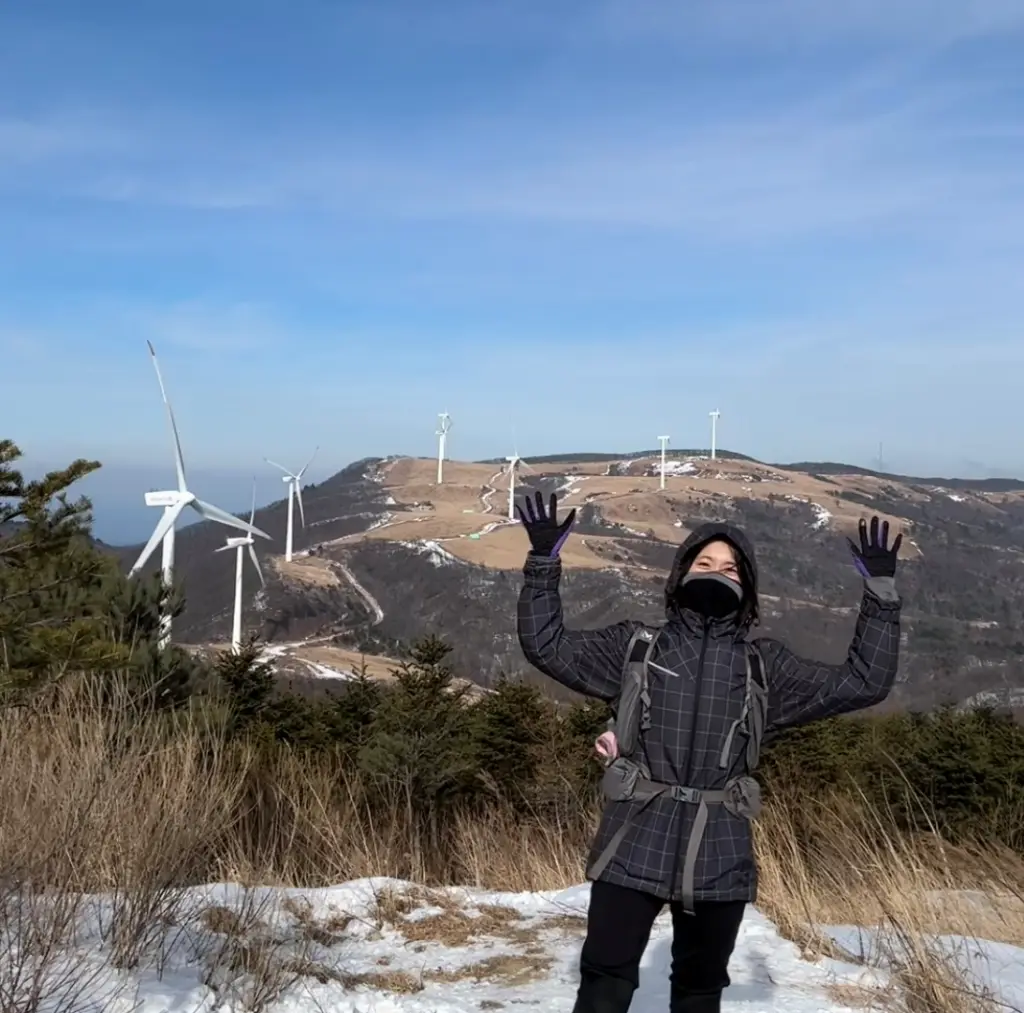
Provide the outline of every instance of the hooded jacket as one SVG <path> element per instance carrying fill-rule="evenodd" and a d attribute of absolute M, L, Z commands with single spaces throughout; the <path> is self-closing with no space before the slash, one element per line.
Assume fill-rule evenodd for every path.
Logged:
<path fill-rule="evenodd" d="M 746 680 L 746 638 L 757 617 L 758 572 L 753 547 L 742 531 L 728 524 L 706 524 L 694 530 L 678 549 L 665 586 L 666 620 L 649 663 L 651 726 L 641 734 L 640 746 L 653 780 L 707 790 L 722 789 L 729 778 L 745 772 L 745 738 L 736 735 L 727 770 L 718 765 L 728 731 L 742 710 Z M 831 665 L 799 657 L 777 640 L 761 637 L 753 642 L 763 658 L 768 692 L 767 733 L 867 707 L 885 700 L 896 678 L 900 635 L 900 602 L 891 577 L 866 580 L 853 640 L 844 663 Z M 564 626 L 560 593 L 561 560 L 528 555 L 517 610 L 518 639 L 528 661 L 545 674 L 580 694 L 611 702 L 618 696 L 628 643 L 641 624 L 630 619 L 598 630 L 569 630 Z M 638 812 L 636 802 L 611 802 L 606 808 L 590 854 L 591 864 L 624 823 L 632 824 L 599 879 L 647 892 L 667 901 L 681 901 L 681 868 L 696 809 L 666 796 Z M 717 806 L 710 817 L 696 863 L 694 900 L 756 900 L 757 882 L 750 822 Z M 725 619 L 711 620 L 675 604 L 675 591 L 704 544 L 722 538 L 736 548 L 746 607 Z"/>

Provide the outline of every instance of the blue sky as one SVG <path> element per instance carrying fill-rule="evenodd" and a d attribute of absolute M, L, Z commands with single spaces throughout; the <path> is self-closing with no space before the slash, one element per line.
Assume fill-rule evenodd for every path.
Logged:
<path fill-rule="evenodd" d="M 709 409 L 721 409 L 720 444 L 772 460 L 827 458 L 870 464 L 881 440 L 891 468 L 928 473 L 1024 472 L 1024 5 L 1017 0 L 850 0 L 659 0 L 260 2 L 31 2 L 0 6 L 0 401 L 5 431 L 23 447 L 31 470 L 81 454 L 102 459 L 106 474 L 92 483 L 105 536 L 142 537 L 152 520 L 138 504 L 143 489 L 171 479 L 169 439 L 144 341 L 157 345 L 198 494 L 242 509 L 255 470 L 268 499 L 281 488 L 261 457 L 299 463 L 320 443 L 313 479 L 365 455 L 433 452 L 436 412 L 451 412 L 453 457 L 653 446 L 664 431 L 676 446 L 707 445 Z"/>

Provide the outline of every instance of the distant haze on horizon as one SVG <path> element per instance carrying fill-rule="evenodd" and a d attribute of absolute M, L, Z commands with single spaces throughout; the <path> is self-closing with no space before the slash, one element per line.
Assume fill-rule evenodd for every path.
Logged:
<path fill-rule="evenodd" d="M 710 409 L 722 410 L 720 444 L 768 461 L 827 460 L 872 467 L 881 441 L 887 470 L 954 477 L 1024 474 L 1024 88 L 1024 4 L 1017 0 L 858 0 L 844 5 L 812 0 L 523 0 L 519 3 L 273 0 L 142 4 L 128 0 L 0 4 L 0 436 L 16 439 L 32 468 L 95 456 L 108 467 L 91 482 L 101 537 L 121 542 L 141 539 L 155 520 L 140 496 L 171 475 L 170 439 L 145 341 L 156 345 L 198 492 L 230 509 L 243 510 L 255 472 L 263 502 L 284 492 L 264 456 L 298 467 L 319 442 L 314 480 L 362 457 L 403 452 L 432 456 L 437 412 L 452 413 L 451 456 L 462 459 L 651 446 L 666 431 L 678 447 L 707 444 Z"/>

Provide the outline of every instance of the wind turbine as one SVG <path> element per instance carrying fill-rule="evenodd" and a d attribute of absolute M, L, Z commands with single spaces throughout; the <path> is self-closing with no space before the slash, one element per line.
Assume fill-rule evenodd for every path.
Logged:
<path fill-rule="evenodd" d="M 439 413 L 439 426 L 436 434 L 439 439 L 438 447 L 437 482 L 438 486 L 442 483 L 443 471 L 443 463 L 445 459 L 446 440 L 447 434 L 451 427 L 451 420 L 450 416 L 447 412 Z"/>
<path fill-rule="evenodd" d="M 265 538 L 270 538 L 265 532 L 215 506 L 200 500 L 188 489 L 179 437 L 172 408 L 166 393 L 155 351 L 151 343 L 147 342 L 168 416 L 173 439 L 177 480 L 177 488 L 173 490 L 153 491 L 145 493 L 145 501 L 148 506 L 163 507 L 163 514 L 137 560 L 129 572 L 129 577 L 133 576 L 143 568 L 155 550 L 158 543 L 162 543 L 162 573 L 165 589 L 172 587 L 175 543 L 175 523 L 186 507 L 191 507 L 203 518 Z M 170 641 L 171 623 L 170 609 L 162 602 L 161 611 L 159 646 L 164 649 Z"/>
<path fill-rule="evenodd" d="M 664 490 L 666 486 L 666 446 L 670 438 L 668 435 L 658 436 L 661 446 L 661 458 L 660 481 L 660 489 Z"/>
<path fill-rule="evenodd" d="M 242 604 L 243 550 L 248 546 L 248 553 L 260 579 L 261 586 L 265 587 L 265 581 L 254 548 L 254 540 L 251 534 L 240 537 L 230 537 L 226 539 L 226 544 L 215 551 L 222 552 L 232 549 L 236 550 L 235 586 L 232 634 L 232 650 L 238 654 L 241 644 L 241 624 Z M 252 505 L 249 522 L 251 527 L 255 514 L 255 481 L 254 479 Z"/>
<path fill-rule="evenodd" d="M 284 473 L 283 481 L 288 484 L 288 505 L 285 560 L 291 562 L 293 555 L 293 538 L 294 504 L 297 498 L 299 507 L 301 523 L 305 527 L 304 512 L 301 494 L 301 479 L 314 458 L 319 448 L 317 446 L 309 460 L 296 474 L 277 463 L 265 458 L 266 462 Z"/>
<path fill-rule="evenodd" d="M 521 469 L 532 470 L 527 462 L 526 462 L 516 453 L 505 458 L 508 463 L 509 485 L 508 516 L 509 520 L 515 520 L 514 507 L 515 485 L 517 472 Z"/>
<path fill-rule="evenodd" d="M 717 409 L 708 413 L 711 419 L 711 451 L 710 456 L 711 460 L 716 460 L 716 454 L 717 422 L 721 414 Z"/>

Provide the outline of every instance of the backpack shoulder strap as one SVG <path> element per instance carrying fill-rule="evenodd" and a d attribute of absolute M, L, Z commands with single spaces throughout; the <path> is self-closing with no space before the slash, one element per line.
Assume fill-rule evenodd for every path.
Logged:
<path fill-rule="evenodd" d="M 746 751 L 746 772 L 751 773 L 759 763 L 761 747 L 767 721 L 768 703 L 768 687 L 765 667 L 762 655 L 754 643 L 747 641 L 744 644 L 746 667 L 744 699 L 741 714 L 732 724 L 726 737 L 720 756 L 719 767 L 724 770 L 729 767 L 735 734 L 742 727 L 747 740 Z"/>
<path fill-rule="evenodd" d="M 759 762 L 761 749 L 766 731 L 769 701 L 769 688 L 766 669 L 763 656 L 755 643 L 747 642 L 748 684 L 747 690 L 749 703 L 747 720 L 748 724 L 747 764 L 750 771 L 755 770 Z"/>
<path fill-rule="evenodd" d="M 619 746 L 620 755 L 628 757 L 633 753 L 639 743 L 639 733 L 650 728 L 650 699 L 648 675 L 648 663 L 661 630 L 640 627 L 633 634 L 627 647 L 623 667 L 621 688 L 616 704 L 615 731 Z"/>

